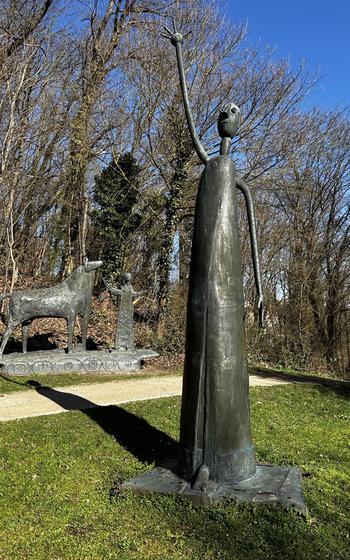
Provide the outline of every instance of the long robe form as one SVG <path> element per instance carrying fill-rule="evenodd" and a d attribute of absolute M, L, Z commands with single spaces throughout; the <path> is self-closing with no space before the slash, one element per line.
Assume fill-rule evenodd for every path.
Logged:
<path fill-rule="evenodd" d="M 114 290 L 114 293 L 120 294 L 120 301 L 119 306 L 117 326 L 115 346 L 116 349 L 120 349 L 124 348 L 127 350 L 131 350 L 135 349 L 133 322 L 133 315 L 134 311 L 133 304 L 133 298 L 139 294 L 133 290 L 132 285 L 126 284 L 119 290 Z"/>
<path fill-rule="evenodd" d="M 178 467 L 180 474 L 190 481 L 203 464 L 209 468 L 210 479 L 220 482 L 227 480 L 244 480 L 255 473 L 255 453 L 251 438 L 249 411 L 248 381 L 245 342 L 243 288 L 240 253 L 236 181 L 234 164 L 229 156 L 222 155 L 209 160 L 203 172 L 197 197 L 189 283 L 186 345 L 180 436 L 180 453 Z"/>

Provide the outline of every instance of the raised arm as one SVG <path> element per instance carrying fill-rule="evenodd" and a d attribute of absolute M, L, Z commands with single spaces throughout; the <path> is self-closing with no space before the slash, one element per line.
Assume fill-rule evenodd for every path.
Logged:
<path fill-rule="evenodd" d="M 161 34 L 172 42 L 171 43 L 175 46 L 176 50 L 177 61 L 184 107 L 187 121 L 192 140 L 196 151 L 201 161 L 205 164 L 210 160 L 200 141 L 196 131 L 188 96 L 188 89 L 187 89 L 182 52 L 182 47 L 183 37 L 181 33 L 177 32 L 175 22 L 173 21 L 174 30 L 173 34 L 166 26 L 165 29 L 168 34 Z"/>
<path fill-rule="evenodd" d="M 257 240 L 255 216 L 253 202 L 251 192 L 248 186 L 241 178 L 237 176 L 236 181 L 237 188 L 243 193 L 245 200 L 247 211 L 250 235 L 252 253 L 254 273 L 256 287 L 258 295 L 258 301 L 259 323 L 261 327 L 264 325 L 264 305 L 262 283 L 261 277 L 260 264 Z"/>

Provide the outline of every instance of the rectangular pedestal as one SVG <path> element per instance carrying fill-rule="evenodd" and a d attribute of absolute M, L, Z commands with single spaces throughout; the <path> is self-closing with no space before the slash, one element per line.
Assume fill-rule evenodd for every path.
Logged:
<path fill-rule="evenodd" d="M 299 469 L 291 467 L 286 467 L 275 465 L 257 465 L 256 474 L 250 478 L 238 483 L 230 482 L 214 485 L 207 491 L 196 491 L 192 489 L 189 483 L 178 476 L 173 469 L 162 467 L 157 467 L 121 484 L 120 491 L 129 489 L 138 494 L 149 494 L 158 493 L 180 495 L 190 500 L 195 504 L 208 506 L 230 499 L 240 502 L 279 504 L 286 508 L 293 508 L 305 515 L 307 508 L 303 497 L 301 483 L 301 475 Z"/>
<path fill-rule="evenodd" d="M 138 348 L 132 351 L 84 351 L 77 348 L 72 353 L 66 354 L 64 350 L 54 350 L 23 353 L 4 354 L 0 359 L 1 369 L 3 373 L 14 375 L 51 374 L 69 373 L 73 372 L 78 373 L 91 373 L 98 372 L 102 373 L 119 372 L 130 372 L 139 371 L 141 360 L 157 356 L 158 354 L 148 349 Z"/>

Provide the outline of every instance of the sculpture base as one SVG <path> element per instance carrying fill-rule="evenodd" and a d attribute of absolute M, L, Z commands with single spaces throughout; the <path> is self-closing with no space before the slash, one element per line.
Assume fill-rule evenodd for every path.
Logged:
<path fill-rule="evenodd" d="M 140 370 L 141 360 L 158 356 L 153 350 L 137 348 L 131 351 L 122 350 L 118 351 L 114 350 L 110 351 L 83 351 L 77 345 L 72 353 L 67 354 L 64 350 L 53 350 L 34 352 L 4 354 L 0 359 L 0 363 L 2 367 L 2 372 L 12 375 L 52 374 L 71 373 L 91 373 L 132 372 Z"/>
<path fill-rule="evenodd" d="M 279 504 L 283 507 L 295 509 L 305 516 L 307 512 L 307 507 L 303 497 L 301 482 L 301 474 L 299 469 L 291 467 L 286 467 L 275 465 L 257 465 L 256 474 L 242 482 L 227 482 L 220 484 L 211 483 L 207 491 L 195 491 L 188 482 L 178 476 L 169 464 L 165 467 L 157 467 L 121 484 L 119 491 L 130 490 L 138 494 L 150 494 L 157 493 L 178 495 L 188 499 L 196 505 L 210 506 L 230 499 L 239 502 L 274 504 Z"/>

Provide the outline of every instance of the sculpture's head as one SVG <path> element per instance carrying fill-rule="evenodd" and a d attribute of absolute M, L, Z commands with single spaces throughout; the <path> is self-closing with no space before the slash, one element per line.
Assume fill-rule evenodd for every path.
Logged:
<path fill-rule="evenodd" d="M 235 104 L 231 103 L 222 109 L 219 115 L 218 120 L 218 131 L 221 138 L 226 138 L 224 137 L 232 138 L 236 135 L 239 125 L 241 121 L 241 113 L 239 108 Z"/>
<path fill-rule="evenodd" d="M 128 273 L 124 273 L 122 277 L 122 281 L 124 285 L 127 284 L 129 284 L 131 282 L 131 278 L 132 278 L 131 274 L 127 272 Z"/>

